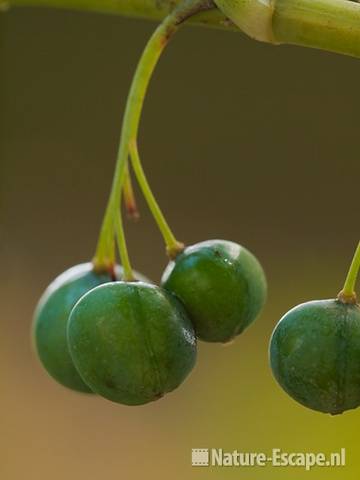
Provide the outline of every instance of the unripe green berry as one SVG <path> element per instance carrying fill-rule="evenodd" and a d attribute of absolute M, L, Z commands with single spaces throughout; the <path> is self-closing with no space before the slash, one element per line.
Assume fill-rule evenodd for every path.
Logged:
<path fill-rule="evenodd" d="M 243 247 L 233 242 L 222 240 L 212 240 L 199 243 L 186 248 L 175 260 L 170 262 L 162 277 L 162 286 L 177 297 L 184 305 L 200 339 L 211 342 L 228 342 L 243 331 L 257 316 L 261 310 L 266 300 L 266 279 L 261 266 L 253 254 Z"/>
<path fill-rule="evenodd" d="M 273 373 L 276 379 L 285 391 L 294 399 L 306 407 L 322 412 L 335 415 L 360 406 L 360 307 L 355 304 L 347 304 L 337 300 L 322 300 L 304 303 L 290 310 L 278 323 L 272 335 L 270 346 L 270 360 Z"/>
<path fill-rule="evenodd" d="M 102 284 L 114 281 L 109 273 L 97 273 L 94 269 L 92 263 L 84 263 L 73 267 L 64 272 L 53 281 L 44 292 L 38 304 L 34 315 L 33 328 L 33 339 L 40 361 L 49 374 L 62 385 L 74 390 L 91 394 L 91 390 L 82 380 L 73 364 L 68 348 L 66 330 L 70 313 L 75 304 L 82 296 L 93 288 Z M 116 267 L 116 277 L 121 280 L 122 274 L 122 267 Z M 137 278 L 146 279 L 140 275 L 136 274 Z"/>
<path fill-rule="evenodd" d="M 76 367 L 84 381 L 96 393 L 108 399 L 121 404 L 134 405 L 144 404 L 157 399 L 179 386 L 194 366 L 196 355 L 196 341 L 192 325 L 180 303 L 165 291 L 156 286 L 141 282 L 114 282 L 97 287 L 81 298 L 72 311 L 68 327 L 68 339 L 71 356 Z"/>

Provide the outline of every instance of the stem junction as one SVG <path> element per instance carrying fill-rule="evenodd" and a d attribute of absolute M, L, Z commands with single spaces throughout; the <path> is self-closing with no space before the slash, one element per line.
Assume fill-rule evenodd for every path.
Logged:
<path fill-rule="evenodd" d="M 358 275 L 360 268 L 360 241 L 359 241 L 351 264 L 345 281 L 344 286 L 337 298 L 344 303 L 357 304 L 357 298 L 355 290 L 356 283 Z"/>
<path fill-rule="evenodd" d="M 112 187 L 105 214 L 94 259 L 95 269 L 112 268 L 115 262 L 114 233 L 115 227 L 119 245 L 120 260 L 124 266 L 125 275 L 129 280 L 133 278 L 131 266 L 129 260 L 122 221 L 118 219 L 119 206 L 121 207 L 122 194 L 128 166 L 128 157 L 131 152 L 135 172 L 138 177 L 141 188 L 163 236 L 170 256 L 174 256 L 183 249 L 183 245 L 175 239 L 151 191 L 142 168 L 136 145 L 139 126 L 143 105 L 150 79 L 161 54 L 169 40 L 183 22 L 199 12 L 215 8 L 212 0 L 185 0 L 172 11 L 157 28 L 147 44 L 138 64 L 131 86 L 126 105 Z"/>

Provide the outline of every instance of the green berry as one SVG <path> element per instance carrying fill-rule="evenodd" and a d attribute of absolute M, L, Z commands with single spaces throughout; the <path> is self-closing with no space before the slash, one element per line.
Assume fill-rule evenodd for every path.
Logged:
<path fill-rule="evenodd" d="M 111 281 L 109 274 L 98 274 L 94 272 L 91 263 L 85 263 L 73 267 L 63 273 L 52 282 L 41 297 L 35 312 L 34 325 L 33 330 L 36 349 L 41 362 L 50 375 L 61 384 L 71 389 L 83 392 L 91 393 L 90 389 L 82 380 L 74 366 L 68 349 L 66 333 L 68 318 L 73 307 L 80 298 L 91 289 L 103 283 Z"/>
<path fill-rule="evenodd" d="M 78 300 L 91 289 L 104 283 L 113 281 L 108 273 L 95 273 L 91 262 L 72 267 L 60 275 L 51 283 L 42 296 L 35 311 L 33 326 L 33 336 L 36 349 L 41 362 L 49 374 L 62 385 L 77 391 L 91 393 L 90 389 L 82 380 L 74 366 L 68 350 L 66 330 L 70 312 Z M 117 279 L 122 277 L 122 269 L 117 266 L 116 273 Z M 141 278 L 138 273 L 136 278 Z"/>
<path fill-rule="evenodd" d="M 130 405 L 141 405 L 157 399 L 179 386 L 194 366 L 196 355 L 196 341 L 193 328 L 182 306 L 170 295 L 159 287 L 141 282 L 114 282 L 96 288 L 81 298 L 72 311 L 68 327 L 68 341 L 72 358 L 77 369 L 86 383 L 96 393 L 115 402 Z"/>
<path fill-rule="evenodd" d="M 200 339 L 211 342 L 226 342 L 238 335 L 255 319 L 261 310 L 266 300 L 266 280 L 262 267 L 253 254 L 243 247 L 233 242 L 222 240 L 212 240 L 199 243 L 187 248 L 172 261 L 168 265 L 162 277 L 162 286 L 177 297 L 184 305 L 195 327 L 195 331 Z"/>
<path fill-rule="evenodd" d="M 337 414 L 360 405 L 360 307 L 355 304 L 347 304 L 337 300 L 324 300 L 305 303 L 296 307 L 288 312 L 277 325 L 273 333 L 270 345 L 270 360 L 272 369 L 276 379 L 282 387 L 290 396 L 303 405 L 312 409 L 326 413 Z"/>

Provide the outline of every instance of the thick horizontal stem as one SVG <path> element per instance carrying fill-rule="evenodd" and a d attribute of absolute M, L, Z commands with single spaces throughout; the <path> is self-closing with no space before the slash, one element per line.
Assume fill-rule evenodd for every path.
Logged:
<path fill-rule="evenodd" d="M 286 43 L 326 50 L 356 57 L 360 57 L 360 4 L 355 1 L 345 0 L 214 0 L 218 7 L 206 12 L 201 12 L 190 19 L 190 23 L 230 30 L 242 30 L 251 37 L 268 42 L 277 44 Z M 0 0 L 0 6 L 40 6 L 103 12 L 159 20 L 164 19 L 182 0 Z"/>
<path fill-rule="evenodd" d="M 26 7 L 42 7 L 77 10 L 82 11 L 89 11 L 122 15 L 147 19 L 160 20 L 164 19 L 177 5 L 181 3 L 181 0 L 0 0 L 0 5 L 7 7 L 19 6 Z M 199 13 L 187 21 L 194 24 L 236 31 L 238 29 L 218 8 L 213 10 Z"/>
<path fill-rule="evenodd" d="M 353 56 L 360 57 L 360 4 L 347 0 L 277 0 L 273 18 L 273 32 L 277 42 L 294 44 L 326 50 Z"/>

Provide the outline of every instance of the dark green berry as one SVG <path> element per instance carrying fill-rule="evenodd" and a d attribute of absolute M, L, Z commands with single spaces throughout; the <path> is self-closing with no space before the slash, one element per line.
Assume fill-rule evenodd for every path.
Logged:
<path fill-rule="evenodd" d="M 95 273 L 92 263 L 85 263 L 73 267 L 64 272 L 51 283 L 42 296 L 35 311 L 33 326 L 33 334 L 35 346 L 39 357 L 43 365 L 50 375 L 61 384 L 71 389 L 82 392 L 91 393 L 90 389 L 82 380 L 74 366 L 68 350 L 66 331 L 68 321 L 71 310 L 79 299 L 90 290 L 95 287 L 113 280 L 109 273 Z M 116 276 L 119 280 L 122 275 L 122 267 L 116 267 Z M 137 274 L 137 278 L 145 278 Z"/>
<path fill-rule="evenodd" d="M 266 280 L 262 267 L 253 254 L 243 247 L 233 242 L 222 240 L 212 240 L 199 243 L 187 248 L 172 261 L 168 265 L 162 277 L 162 286 L 177 297 L 184 305 L 195 327 L 195 331 L 200 339 L 211 342 L 226 342 L 238 335 L 255 319 L 261 310 L 266 300 Z"/>
<path fill-rule="evenodd" d="M 176 388 L 185 378 L 194 366 L 196 355 L 196 341 L 193 329 L 185 311 L 178 301 L 159 287 L 141 282 L 114 282 L 96 288 L 81 298 L 72 311 L 68 327 L 68 339 L 71 356 L 77 369 L 85 382 L 93 391 L 106 398 L 115 402 L 130 405 L 141 405 L 157 399 Z"/>
<path fill-rule="evenodd" d="M 360 309 L 358 305 L 344 303 L 339 300 L 323 300 L 305 303 L 296 307 L 287 313 L 276 326 L 271 339 L 270 348 L 270 360 L 272 369 L 276 379 L 282 387 L 290 396 L 303 405 L 312 409 L 326 413 L 335 414 L 358 407 L 360 403 Z"/>
<path fill-rule="evenodd" d="M 66 331 L 68 319 L 72 308 L 83 295 L 96 286 L 112 280 L 108 274 L 96 274 L 91 263 L 84 263 L 71 268 L 63 273 L 52 282 L 41 297 L 35 312 L 33 332 L 37 353 L 44 367 L 53 378 L 63 385 L 71 389 L 83 392 L 91 393 L 90 389 L 82 380 L 74 366 L 68 350 Z"/>

